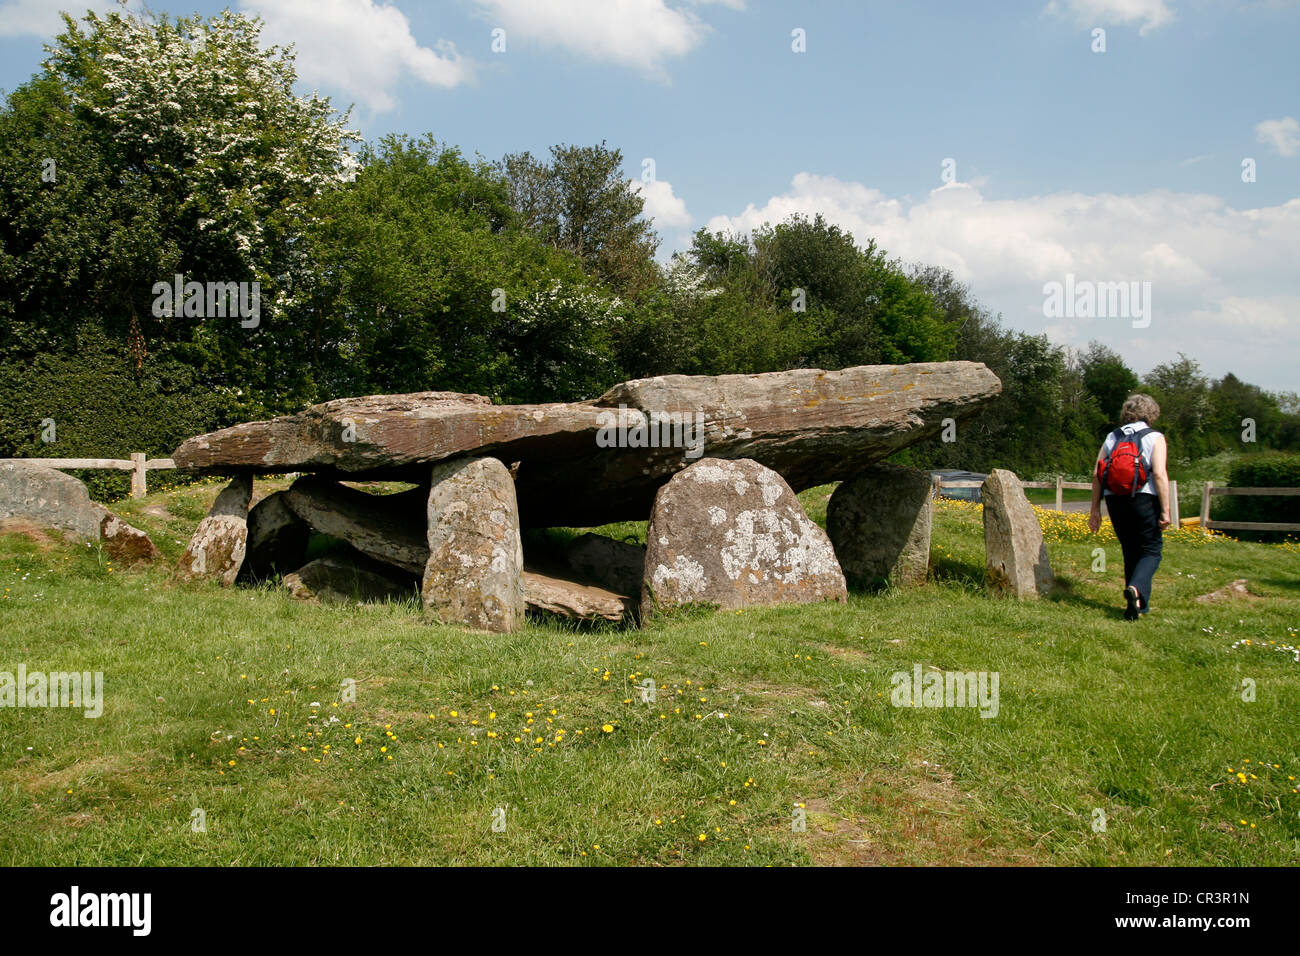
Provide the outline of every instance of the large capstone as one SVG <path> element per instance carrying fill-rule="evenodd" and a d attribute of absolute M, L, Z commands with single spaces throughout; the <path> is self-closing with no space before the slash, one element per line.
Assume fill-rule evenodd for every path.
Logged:
<path fill-rule="evenodd" d="M 235 478 L 220 492 L 208 514 L 199 524 L 180 562 L 180 573 L 183 578 L 202 578 L 215 580 L 227 587 L 234 584 L 243 562 L 247 541 L 247 520 L 252 491 L 252 476 L 244 475 Z"/>
<path fill-rule="evenodd" d="M 755 461 L 704 458 L 674 476 L 657 494 L 648 529 L 642 600 L 643 617 L 658 610 L 695 603 L 713 604 L 725 608 L 846 599 L 846 583 L 826 533 L 808 518 L 796 496 L 781 475 Z"/>
<path fill-rule="evenodd" d="M 981 487 L 986 555 L 986 586 L 992 593 L 1022 599 L 1037 598 L 1049 592 L 1054 581 L 1040 524 L 1017 476 L 1008 470 L 996 469 L 986 478 Z"/>
<path fill-rule="evenodd" d="M 931 528 L 931 485 L 924 472 L 890 463 L 877 463 L 837 487 L 828 504 L 827 531 L 847 580 L 856 586 L 875 586 L 886 582 L 897 586 L 923 585 L 928 571 Z"/>
<path fill-rule="evenodd" d="M 209 474 L 315 472 L 335 480 L 390 479 L 423 482 L 432 463 L 468 456 L 492 456 L 513 467 L 523 525 L 591 527 L 615 521 L 644 519 L 664 482 L 705 455 L 721 459 L 752 459 L 780 473 L 794 490 L 852 477 L 898 450 L 938 434 L 948 419 L 960 421 L 978 412 L 1002 390 L 998 378 L 983 365 L 967 361 L 854 367 L 837 371 L 805 369 L 750 375 L 695 376 L 673 375 L 623 382 L 593 401 L 531 405 L 494 405 L 480 395 L 435 392 L 339 399 L 270 421 L 246 423 L 186 440 L 171 456 L 182 471 Z"/>
<path fill-rule="evenodd" d="M 521 626 L 525 615 L 522 544 L 514 485 L 506 466 L 495 458 L 481 458 L 441 464 L 434 469 L 427 504 L 427 559 L 423 570 L 422 601 L 427 613 L 438 620 L 487 631 L 510 632 Z"/>

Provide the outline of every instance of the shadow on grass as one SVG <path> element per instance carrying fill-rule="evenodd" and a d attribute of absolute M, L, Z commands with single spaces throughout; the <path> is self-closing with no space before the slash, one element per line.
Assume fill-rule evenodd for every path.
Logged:
<path fill-rule="evenodd" d="M 1248 586 L 1257 584 L 1261 587 L 1300 594 L 1300 579 L 1292 578 L 1261 578 L 1257 579 L 1250 579 Z"/>
<path fill-rule="evenodd" d="M 1063 604 L 1100 611 L 1112 619 L 1123 620 L 1124 606 L 1118 603 L 1118 595 L 1115 603 L 1108 602 L 1084 595 L 1076 590 L 1074 581 L 1067 577 L 1057 576 L 1051 593 L 1045 599 L 1052 603 Z"/>
<path fill-rule="evenodd" d="M 935 582 L 955 582 L 969 589 L 982 589 L 984 583 L 985 569 L 983 565 L 969 563 L 949 558 L 942 558 L 931 561 L 930 576 Z"/>

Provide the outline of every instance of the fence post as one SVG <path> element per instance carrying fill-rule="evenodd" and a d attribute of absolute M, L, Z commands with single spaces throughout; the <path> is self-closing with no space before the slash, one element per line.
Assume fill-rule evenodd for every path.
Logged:
<path fill-rule="evenodd" d="M 1180 508 L 1178 494 L 1178 486 L 1176 480 L 1169 480 L 1170 496 L 1171 529 L 1176 530 L 1180 527 Z"/>
<path fill-rule="evenodd" d="M 130 458 L 133 464 L 133 468 L 131 476 L 131 484 L 130 497 L 135 498 L 144 497 L 147 493 L 146 466 L 146 453 L 131 453 Z"/>
<path fill-rule="evenodd" d="M 1063 475 L 1057 474 L 1055 481 L 1055 507 L 1058 512 L 1063 512 Z"/>
<path fill-rule="evenodd" d="M 1202 494 L 1201 513 L 1200 518 L 1202 531 L 1207 535 L 1211 533 L 1208 525 L 1209 521 L 1212 481 L 1207 480 L 1204 485 Z"/>

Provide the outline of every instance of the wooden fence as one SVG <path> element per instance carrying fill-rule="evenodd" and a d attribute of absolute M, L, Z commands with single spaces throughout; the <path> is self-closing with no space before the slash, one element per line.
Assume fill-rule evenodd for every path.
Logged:
<path fill-rule="evenodd" d="M 115 470 L 131 472 L 130 497 L 135 498 L 143 497 L 147 492 L 147 483 L 146 476 L 148 471 L 162 469 L 172 469 L 176 467 L 172 459 L 146 459 L 145 453 L 132 453 L 129 459 L 92 459 L 46 458 L 0 459 L 0 462 L 25 462 L 59 470 L 91 469 L 96 470 Z"/>
<path fill-rule="evenodd" d="M 1201 526 L 1207 535 L 1213 530 L 1238 530 L 1300 532 L 1300 523 L 1268 522 L 1234 522 L 1212 521 L 1210 517 L 1212 498 L 1216 496 L 1293 496 L 1300 495 L 1300 488 L 1276 488 L 1216 487 L 1213 482 L 1207 480 L 1202 491 L 1201 514 Z"/>
<path fill-rule="evenodd" d="M 1065 489 L 1078 490 L 1091 490 L 1092 482 L 1066 482 L 1059 474 L 1053 482 L 1022 482 L 1023 488 L 1055 488 L 1055 511 L 1065 511 L 1063 493 Z M 934 495 L 938 495 L 942 487 L 957 488 L 981 488 L 982 482 L 976 481 L 947 481 L 936 475 L 934 479 Z M 1177 528 L 1180 524 L 1177 481 L 1169 481 L 1171 505 L 1171 527 Z"/>

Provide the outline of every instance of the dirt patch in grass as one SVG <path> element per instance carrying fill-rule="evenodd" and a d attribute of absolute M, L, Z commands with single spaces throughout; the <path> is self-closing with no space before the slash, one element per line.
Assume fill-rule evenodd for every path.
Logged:
<path fill-rule="evenodd" d="M 159 503 L 151 503 L 140 507 L 140 513 L 148 515 L 166 522 L 176 520 L 176 516 L 171 513 L 165 506 Z"/>
<path fill-rule="evenodd" d="M 763 681 L 753 681 L 734 689 L 715 689 L 714 694 L 724 707 L 728 705 L 738 707 L 745 705 L 752 708 L 753 715 L 764 718 L 787 717 L 794 703 L 801 703 L 811 707 L 826 707 L 826 701 L 817 698 L 810 689 L 796 685 L 780 684 Z M 733 698 L 738 692 L 741 700 L 733 702 L 727 698 Z"/>
<path fill-rule="evenodd" d="M 814 864 L 826 866 L 943 865 L 985 866 L 994 865 L 1038 865 L 1047 861 L 1030 850 L 991 845 L 973 833 L 974 802 L 954 784 L 951 773 L 935 763 L 912 758 L 907 766 L 881 772 L 872 771 L 855 780 L 843 782 L 832 796 L 805 800 L 807 833 Z"/>
<path fill-rule="evenodd" d="M 36 793 L 51 788 L 63 790 L 75 787 L 76 781 L 89 777 L 102 780 L 117 775 L 139 775 L 141 764 L 137 761 L 129 761 L 119 757 L 98 756 L 83 759 L 57 770 L 41 770 L 34 766 L 35 761 L 20 760 L 6 773 L 0 776 L 9 778 L 29 793 Z"/>
<path fill-rule="evenodd" d="M 61 542 L 52 536 L 49 529 L 27 519 L 15 518 L 0 519 L 0 535 L 12 535 L 21 536 L 33 544 L 42 552 L 47 552 L 59 546 Z"/>
<path fill-rule="evenodd" d="M 833 657 L 850 660 L 856 662 L 864 662 L 871 659 L 871 655 L 866 652 L 855 649 L 824 643 L 818 643 L 815 646 Z"/>

